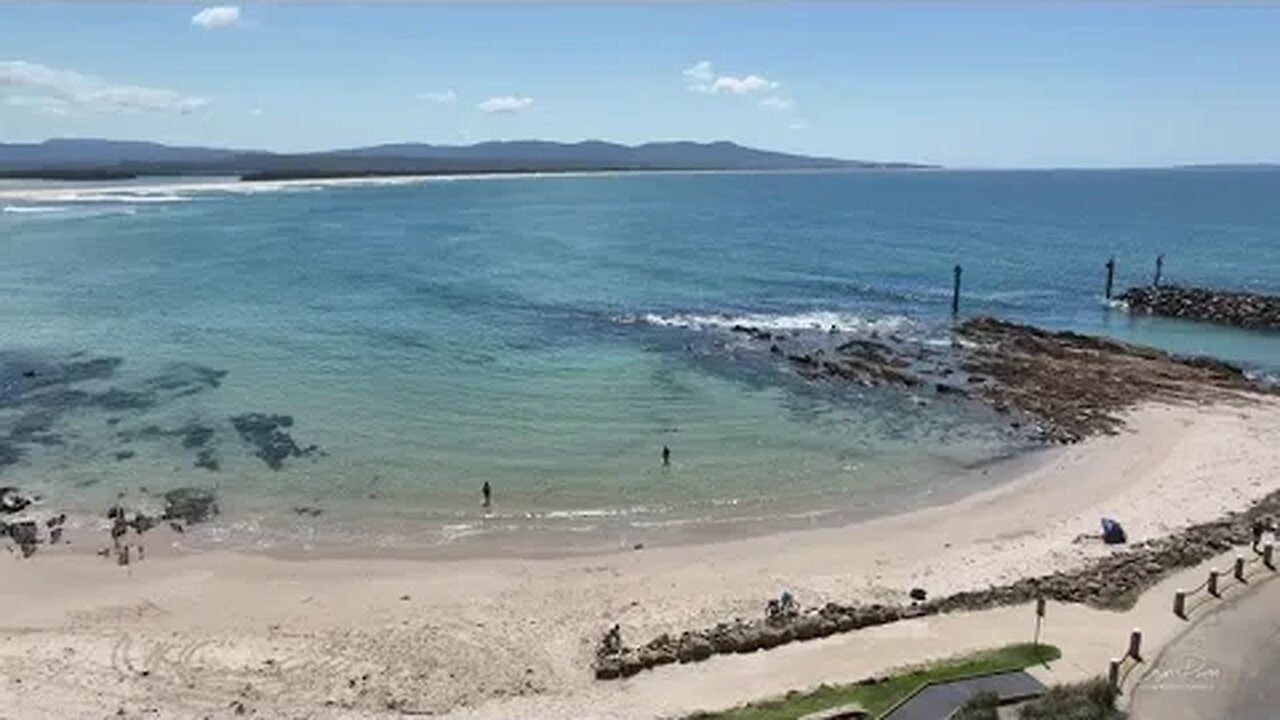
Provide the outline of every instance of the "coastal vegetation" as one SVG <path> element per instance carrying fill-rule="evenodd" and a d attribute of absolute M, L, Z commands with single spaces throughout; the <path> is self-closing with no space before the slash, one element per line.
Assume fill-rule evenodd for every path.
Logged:
<path fill-rule="evenodd" d="M 822 685 L 812 691 L 789 693 L 783 697 L 749 704 L 721 712 L 703 712 L 690 716 L 685 720 L 793 720 L 806 714 L 842 705 L 855 703 L 874 716 L 891 707 L 927 683 L 943 682 L 975 675 L 1022 669 L 1051 662 L 1061 657 L 1060 649 L 1051 645 L 1023 643 L 953 657 L 930 663 L 898 669 L 882 676 L 842 685 Z"/>

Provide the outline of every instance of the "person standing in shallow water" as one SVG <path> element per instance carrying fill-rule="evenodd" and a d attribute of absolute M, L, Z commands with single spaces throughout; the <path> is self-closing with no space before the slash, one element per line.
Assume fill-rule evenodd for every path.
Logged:
<path fill-rule="evenodd" d="M 482 506 L 488 509 L 491 505 L 491 487 L 488 481 L 485 481 L 482 486 L 482 491 L 483 499 Z"/>
<path fill-rule="evenodd" d="M 662 460 L 664 468 L 670 466 L 670 460 L 671 452 L 668 446 L 664 445 L 662 449 Z"/>

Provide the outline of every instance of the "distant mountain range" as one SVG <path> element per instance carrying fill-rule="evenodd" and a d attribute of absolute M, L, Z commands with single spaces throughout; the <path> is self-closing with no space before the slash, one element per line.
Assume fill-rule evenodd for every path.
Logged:
<path fill-rule="evenodd" d="M 494 172 L 547 172 L 625 170 L 791 170 L 857 168 L 908 169 L 930 166 L 900 162 L 872 162 L 788 154 L 745 147 L 731 142 L 658 142 L 632 146 L 598 141 L 571 143 L 528 141 L 485 142 L 463 146 L 400 143 L 321 152 L 288 154 L 202 147 L 181 147 L 149 142 L 90 139 L 53 139 L 33 144 L 0 143 L 0 177 L 83 179 L 125 178 L 146 175 L 179 175 L 202 174 L 238 175 L 245 179 L 274 179 L 419 174 L 460 174 Z"/>

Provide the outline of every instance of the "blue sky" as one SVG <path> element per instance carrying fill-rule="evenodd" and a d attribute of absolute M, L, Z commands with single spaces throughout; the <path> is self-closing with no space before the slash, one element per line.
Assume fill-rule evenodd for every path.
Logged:
<path fill-rule="evenodd" d="M 462 143 L 487 139 L 730 140 L 765 148 L 863 159 L 931 161 L 952 166 L 1006 167 L 1163 165 L 1193 162 L 1280 162 L 1280 6 L 1164 7 L 1142 3 L 1121 6 L 785 4 L 636 5 L 245 5 L 198 14 L 207 6 L 166 4 L 0 4 L 0 141 L 35 141 L 56 136 L 105 137 L 289 151 L 403 141 Z"/>

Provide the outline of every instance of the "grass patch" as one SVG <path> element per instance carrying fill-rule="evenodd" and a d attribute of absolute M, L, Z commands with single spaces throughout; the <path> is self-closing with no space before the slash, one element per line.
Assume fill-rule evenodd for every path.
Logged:
<path fill-rule="evenodd" d="M 810 692 L 792 692 L 783 697 L 752 703 L 721 712 L 703 712 L 689 716 L 686 720 L 792 720 L 806 714 L 848 703 L 859 703 L 874 717 L 925 683 L 951 680 L 971 675 L 1019 669 L 1055 660 L 1062 654 L 1055 646 L 1024 643 L 972 653 L 922 665 L 899 669 L 881 677 L 843 685 L 822 685 Z"/>

